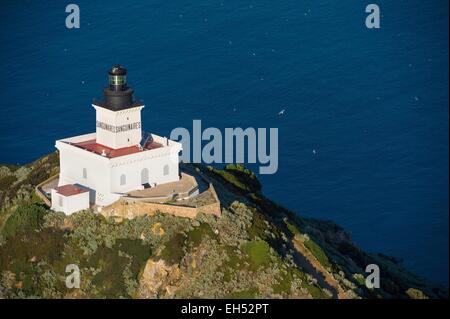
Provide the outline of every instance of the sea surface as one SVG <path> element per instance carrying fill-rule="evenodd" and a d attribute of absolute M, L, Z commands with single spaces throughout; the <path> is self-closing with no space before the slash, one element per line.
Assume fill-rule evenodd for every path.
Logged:
<path fill-rule="evenodd" d="M 169 135 L 174 127 L 192 128 L 192 119 L 201 119 L 203 127 L 279 127 L 279 168 L 277 174 L 260 176 L 267 196 L 302 215 L 335 221 L 350 231 L 355 242 L 365 250 L 387 254 L 402 259 L 407 268 L 435 282 L 448 286 L 449 160 L 448 136 L 449 126 L 448 1 L 388 1 L 274 0 L 118 1 L 77 1 L 81 11 L 81 29 L 67 29 L 65 7 L 70 1 L 2 1 L 0 5 L 0 163 L 26 163 L 54 150 L 55 139 L 95 131 L 95 113 L 90 103 L 93 98 L 101 97 L 101 89 L 107 83 L 106 72 L 111 65 L 121 63 L 129 69 L 128 81 L 135 89 L 135 95 L 147 104 L 142 114 L 144 128 L 161 135 Z M 374 2 L 382 9 L 381 29 L 371 31 L 365 27 L 365 6 Z"/>

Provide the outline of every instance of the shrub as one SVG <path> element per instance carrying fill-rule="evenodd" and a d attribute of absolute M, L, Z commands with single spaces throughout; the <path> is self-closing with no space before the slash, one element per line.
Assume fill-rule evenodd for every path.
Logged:
<path fill-rule="evenodd" d="M 0 246 L 0 270 L 9 270 L 17 274 L 23 272 L 26 274 L 32 271 L 33 262 L 30 261 L 33 259 L 35 263 L 43 261 L 48 264 L 53 264 L 60 259 L 64 249 L 65 239 L 62 231 L 47 228 L 39 232 L 34 232 L 19 234 L 8 239 L 4 245 Z"/>
<path fill-rule="evenodd" d="M 118 251 L 101 245 L 89 259 L 89 267 L 98 268 L 101 270 L 93 276 L 92 282 L 101 293 L 101 297 L 114 298 L 124 297 L 128 295 L 123 277 L 123 273 L 129 262 L 129 258 L 120 255 Z"/>
<path fill-rule="evenodd" d="M 300 279 L 305 277 L 305 276 L 300 270 L 295 267 L 291 266 L 289 268 L 289 265 L 284 273 L 284 271 L 280 272 L 279 279 L 277 283 L 272 287 L 275 293 L 279 294 L 283 294 L 289 295 L 291 291 L 293 281 L 297 279 Z M 281 266 L 283 261 L 279 260 L 280 266 Z"/>
<path fill-rule="evenodd" d="M 312 285 L 305 285 L 308 291 L 314 299 L 328 299 L 330 298 L 323 290 L 316 286 Z"/>
<path fill-rule="evenodd" d="M 210 226 L 206 223 L 201 223 L 200 225 L 196 227 L 192 230 L 187 233 L 187 242 L 192 246 L 190 247 L 195 247 L 199 245 L 204 237 L 208 236 L 212 238 L 217 237 L 214 233 Z"/>
<path fill-rule="evenodd" d="M 211 167 L 212 172 L 218 175 L 223 179 L 237 188 L 245 192 L 253 193 L 261 191 L 261 185 L 255 174 L 251 171 L 247 169 L 241 164 L 227 164 L 224 170 L 216 169 Z"/>
<path fill-rule="evenodd" d="M 247 232 L 249 235 L 250 239 L 254 239 L 258 238 L 262 239 L 266 239 L 267 235 L 266 232 L 268 229 L 268 227 L 266 223 L 266 219 L 264 218 L 262 214 L 257 211 L 253 212 L 253 217 L 252 222 L 250 227 L 248 227 Z"/>
<path fill-rule="evenodd" d="M 48 227 L 59 228 L 63 227 L 65 218 L 65 214 L 62 212 L 54 212 L 52 211 L 50 212 L 44 216 L 44 220 L 43 227 Z"/>
<path fill-rule="evenodd" d="M 118 239 L 114 245 L 114 249 L 118 250 L 132 257 L 130 268 L 132 279 L 137 279 L 140 271 L 145 264 L 149 257 L 151 256 L 152 252 L 149 245 L 144 245 L 142 240 L 136 239 Z"/>
<path fill-rule="evenodd" d="M 428 298 L 421 290 L 414 288 L 408 288 L 405 293 L 412 299 L 428 299 Z"/>
<path fill-rule="evenodd" d="M 10 175 L 8 176 L 0 177 L 0 192 L 3 191 L 7 190 L 17 179 L 14 175 Z"/>
<path fill-rule="evenodd" d="M 37 204 L 30 205 L 22 205 L 18 206 L 16 210 L 10 215 L 6 221 L 2 230 L 2 234 L 7 238 L 14 236 L 15 234 L 33 232 L 31 231 L 39 230 L 42 226 L 44 221 L 44 217 L 49 211 L 43 207 Z"/>
<path fill-rule="evenodd" d="M 185 234 L 179 233 L 171 237 L 165 244 L 165 246 L 161 253 L 161 257 L 167 264 L 171 265 L 176 264 L 180 262 L 184 255 L 184 245 L 186 238 Z"/>

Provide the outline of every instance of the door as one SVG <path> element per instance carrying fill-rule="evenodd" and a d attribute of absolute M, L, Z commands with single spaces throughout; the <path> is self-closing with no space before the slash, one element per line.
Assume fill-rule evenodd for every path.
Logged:
<path fill-rule="evenodd" d="M 145 184 L 149 183 L 149 170 L 146 168 L 144 168 L 141 172 L 141 184 Z"/>

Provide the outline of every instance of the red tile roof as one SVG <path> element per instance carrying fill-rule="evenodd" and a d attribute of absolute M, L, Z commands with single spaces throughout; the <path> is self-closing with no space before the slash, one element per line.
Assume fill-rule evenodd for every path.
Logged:
<path fill-rule="evenodd" d="M 86 192 L 88 192 L 88 190 L 77 186 L 72 184 L 68 184 L 66 185 L 60 186 L 56 188 L 56 191 L 60 194 L 64 196 L 71 196 L 79 194 Z"/>
<path fill-rule="evenodd" d="M 136 145 L 134 146 L 126 147 L 117 149 L 113 149 L 104 145 L 97 143 L 95 139 L 90 140 L 73 144 L 74 145 L 81 148 L 95 153 L 100 155 L 104 154 L 108 158 L 112 158 L 136 153 L 141 152 L 145 150 L 149 150 L 158 148 L 162 147 L 162 144 L 152 141 L 147 142 L 143 149 Z"/>

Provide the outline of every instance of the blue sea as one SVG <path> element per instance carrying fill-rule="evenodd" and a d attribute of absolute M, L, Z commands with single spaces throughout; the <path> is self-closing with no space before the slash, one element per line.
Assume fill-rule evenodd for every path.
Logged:
<path fill-rule="evenodd" d="M 192 119 L 201 119 L 203 127 L 279 127 L 279 168 L 277 174 L 260 176 L 267 196 L 303 216 L 333 220 L 350 231 L 355 242 L 367 251 L 384 253 L 402 259 L 407 268 L 435 282 L 448 286 L 449 160 L 448 136 L 449 126 L 448 1 L 388 1 L 274 0 L 118 1 L 76 1 L 81 10 L 81 28 L 68 30 L 65 25 L 67 1 L 23 1 L 1 1 L 0 23 L 0 163 L 26 163 L 54 150 L 55 139 L 95 131 L 95 114 L 90 102 L 102 94 L 101 88 L 107 84 L 106 70 L 117 62 L 128 68 L 128 83 L 135 88 L 135 96 L 147 103 L 143 113 L 143 127 L 160 135 L 169 135 L 174 127 L 192 128 Z M 379 4 L 382 14 L 380 30 L 370 30 L 365 27 L 365 7 L 372 2 Z"/>

